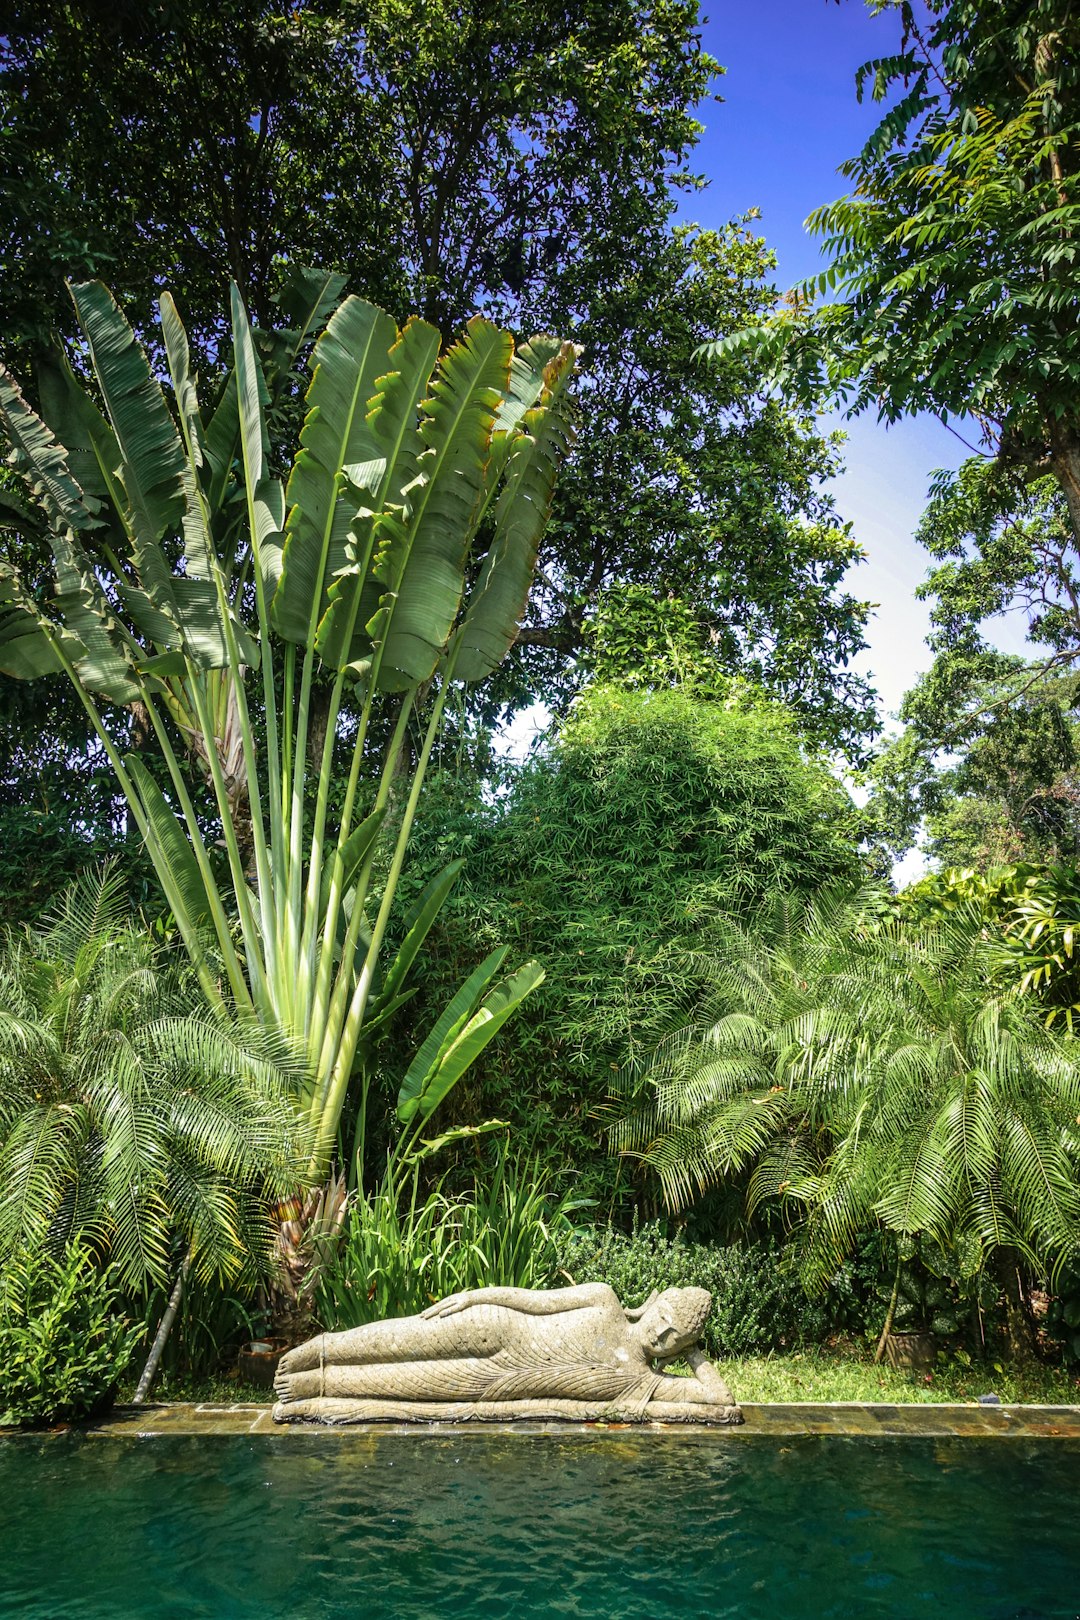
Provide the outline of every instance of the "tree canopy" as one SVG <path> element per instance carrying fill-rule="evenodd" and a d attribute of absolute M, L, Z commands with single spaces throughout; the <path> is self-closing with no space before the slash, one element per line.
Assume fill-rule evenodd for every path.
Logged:
<path fill-rule="evenodd" d="M 315 263 L 344 272 L 355 289 L 386 305 L 454 327 L 477 308 L 519 327 L 563 324 L 564 309 L 549 309 L 553 282 L 591 290 L 603 265 L 668 206 L 669 186 L 692 183 L 684 164 L 699 128 L 692 114 L 717 66 L 701 48 L 695 0 L 538 1 L 327 0 L 281 8 L 264 0 L 71 4 L 42 8 L 15 0 L 6 19 L 0 64 L 5 186 L 0 330 L 32 339 L 71 322 L 62 280 L 102 273 L 143 325 L 160 290 L 174 291 L 196 345 L 213 340 L 228 280 L 235 279 L 257 321 L 266 323 L 280 261 Z"/>
<path fill-rule="evenodd" d="M 928 0 L 929 29 L 922 31 L 910 0 L 872 0 L 872 10 L 899 17 L 900 50 L 865 64 L 858 75 L 857 92 L 889 105 L 861 152 L 841 167 L 854 190 L 811 216 L 810 229 L 821 236 L 832 265 L 800 290 L 764 340 L 783 376 L 804 386 L 829 386 L 855 411 L 874 406 L 887 421 L 916 410 L 976 418 L 1006 458 L 1057 473 L 1071 501 L 1069 469 L 1076 454 L 1080 340 L 1075 319 L 1075 248 L 1080 221 L 1078 131 L 1077 18 L 1067 0 Z M 838 291 L 839 301 L 815 306 L 813 298 Z"/>
<path fill-rule="evenodd" d="M 883 117 L 859 154 L 841 168 L 854 187 L 849 195 L 813 214 L 809 223 L 832 260 L 827 270 L 789 295 L 789 307 L 758 331 L 713 346 L 713 353 L 750 348 L 768 362 L 774 378 L 808 399 L 829 392 L 853 412 L 872 408 L 888 422 L 917 410 L 969 421 L 1013 481 L 1051 476 L 1058 483 L 1074 549 L 1080 536 L 1080 329 L 1077 324 L 1077 246 L 1080 239 L 1080 20 L 1067 0 L 927 0 L 925 28 L 909 0 L 871 0 L 871 9 L 899 20 L 899 49 L 864 65 L 857 90 L 883 104 Z M 1019 593 L 1021 585 L 1062 590 L 1054 560 L 1035 557 L 1019 582 L 1013 565 L 1004 577 Z"/>
<path fill-rule="evenodd" d="M 766 248 L 738 221 L 719 233 L 672 226 L 674 196 L 703 184 L 691 168 L 699 105 L 719 68 L 701 46 L 696 0 L 422 3 L 418 0 L 324 0 L 280 12 L 262 0 L 51 7 L 49 18 L 18 0 L 0 50 L 0 150 L 9 179 L 0 194 L 0 334 L 34 398 L 28 364 L 54 329 L 75 330 L 63 279 L 103 275 L 146 342 L 156 294 L 173 292 L 201 373 L 220 374 L 229 343 L 219 315 L 230 276 L 263 329 L 281 324 L 273 299 L 286 269 L 301 263 L 341 272 L 350 289 L 396 312 L 416 311 L 451 330 L 477 309 L 523 333 L 557 330 L 584 345 L 575 468 L 557 499 L 525 631 L 502 678 L 483 701 L 485 715 L 541 697 L 562 708 L 582 681 L 575 661 L 602 591 L 613 584 L 679 591 L 711 631 L 720 668 L 756 680 L 795 705 L 812 737 L 857 752 L 873 726 L 871 693 L 849 666 L 860 647 L 868 607 L 843 589 L 843 573 L 860 555 L 822 487 L 839 463 L 837 445 L 763 395 L 745 363 L 710 376 L 691 359 L 697 346 L 767 314 L 775 300 Z"/>

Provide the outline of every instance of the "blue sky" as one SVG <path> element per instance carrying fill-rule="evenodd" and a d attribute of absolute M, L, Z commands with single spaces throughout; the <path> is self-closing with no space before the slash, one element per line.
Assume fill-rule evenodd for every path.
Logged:
<path fill-rule="evenodd" d="M 878 108 L 856 102 L 854 76 L 861 62 L 896 50 L 899 33 L 895 17 L 872 18 L 859 0 L 703 0 L 705 46 L 728 71 L 715 85 L 724 102 L 705 105 L 697 114 L 706 127 L 697 154 L 697 169 L 711 181 L 707 192 L 685 199 L 681 214 L 712 226 L 754 205 L 762 210 L 760 230 L 778 257 L 777 283 L 787 288 L 821 266 L 818 243 L 803 230 L 809 212 L 844 193 L 848 184 L 836 171 L 842 161 L 856 152 L 877 120 Z M 915 600 L 914 589 L 925 575 L 928 558 L 912 538 L 934 468 L 958 465 L 968 452 L 938 421 L 925 417 L 887 429 L 870 415 L 841 424 L 849 435 L 845 473 L 834 486 L 838 509 L 869 556 L 849 578 L 856 593 L 878 603 L 861 667 L 873 672 L 887 714 L 895 711 L 902 695 L 928 663 L 926 605 Z M 1006 650 L 1023 650 L 1023 625 L 1002 625 L 996 638 Z"/>

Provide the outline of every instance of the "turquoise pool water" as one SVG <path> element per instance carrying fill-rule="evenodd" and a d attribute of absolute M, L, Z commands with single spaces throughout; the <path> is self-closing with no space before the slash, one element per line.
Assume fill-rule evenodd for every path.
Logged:
<path fill-rule="evenodd" d="M 96 1437 L 16 1438 L 0 1442 L 0 1615 L 38 1620 L 402 1620 L 577 1616 L 598 1620 L 675 1620 L 696 1615 L 765 1620 L 884 1617 L 894 1620 L 1075 1620 L 1080 1614 L 1080 1448 L 1070 1443 L 808 1439 L 782 1443 L 739 1437 L 622 1432 L 506 1435 L 472 1431 L 456 1434 L 306 1435 L 112 1440 Z"/>

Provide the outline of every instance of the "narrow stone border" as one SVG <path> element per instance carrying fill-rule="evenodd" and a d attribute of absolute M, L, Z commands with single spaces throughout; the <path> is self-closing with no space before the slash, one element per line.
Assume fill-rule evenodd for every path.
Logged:
<path fill-rule="evenodd" d="M 140 1439 L 165 1435 L 186 1436 L 273 1434 L 284 1437 L 321 1435 L 334 1445 L 351 1436 L 412 1435 L 556 1434 L 564 1438 L 634 1430 L 712 1436 L 717 1443 L 736 1443 L 757 1437 L 783 1439 L 813 1436 L 928 1438 L 995 1438 L 1070 1440 L 1080 1442 L 1080 1406 L 946 1404 L 808 1403 L 741 1404 L 745 1419 L 743 1426 L 721 1428 L 687 1425 L 641 1424 L 630 1425 L 531 1423 L 505 1424 L 369 1424 L 334 1427 L 274 1424 L 269 1404 L 170 1404 L 116 1407 L 109 1416 L 79 1431 L 96 1437 Z M 16 1438 L 41 1431 L 0 1430 L 0 1438 Z"/>

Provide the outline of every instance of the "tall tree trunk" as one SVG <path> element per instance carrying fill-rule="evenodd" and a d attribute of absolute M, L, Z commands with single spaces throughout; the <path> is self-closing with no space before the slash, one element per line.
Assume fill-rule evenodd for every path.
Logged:
<path fill-rule="evenodd" d="M 892 1292 L 885 1318 L 883 1329 L 877 1345 L 874 1357 L 875 1366 L 881 1362 L 886 1350 L 893 1323 L 898 1302 L 902 1263 L 902 1257 L 898 1255 Z"/>
<path fill-rule="evenodd" d="M 184 1257 L 148 1357 L 133 1397 L 133 1404 L 144 1404 L 156 1374 L 164 1348 L 178 1313 L 192 1258 L 190 1249 Z"/>
<path fill-rule="evenodd" d="M 1065 497 L 1078 550 L 1080 550 L 1080 435 L 1074 429 L 1063 424 L 1057 424 L 1051 427 L 1051 447 L 1050 464 Z"/>

